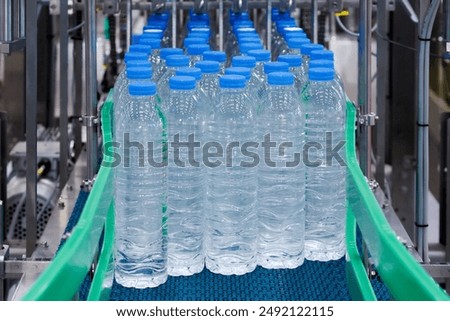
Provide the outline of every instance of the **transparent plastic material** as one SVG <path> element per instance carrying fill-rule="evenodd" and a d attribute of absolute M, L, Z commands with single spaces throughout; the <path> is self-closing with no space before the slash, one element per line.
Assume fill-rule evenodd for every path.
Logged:
<path fill-rule="evenodd" d="M 124 286 L 138 288 L 155 287 L 165 282 L 167 278 L 167 247 L 165 214 L 163 210 L 165 205 L 166 189 L 166 168 L 152 166 L 146 156 L 147 148 L 151 148 L 154 162 L 162 163 L 165 126 L 165 122 L 156 104 L 155 94 L 156 88 L 154 84 L 141 82 L 130 85 L 130 94 L 116 125 L 116 141 L 119 145 L 118 151 L 121 161 L 115 168 L 114 194 L 115 210 L 115 280 Z M 153 86 L 153 95 L 146 91 L 144 95 L 135 95 L 132 90 L 146 86 Z"/>
<path fill-rule="evenodd" d="M 345 101 L 341 94 L 341 89 L 334 80 L 334 69 L 311 69 L 309 73 L 310 78 L 302 92 L 302 101 L 305 111 L 305 141 L 308 148 L 304 160 L 306 167 L 306 214 L 305 255 L 306 259 L 323 261 L 340 259 L 345 253 L 345 227 L 346 205 L 346 190 L 341 187 L 346 178 L 346 170 L 345 155 L 343 147 L 345 143 Z"/>
<path fill-rule="evenodd" d="M 264 148 L 260 150 L 260 163 L 258 167 L 258 213 L 259 227 L 258 264 L 265 268 L 295 268 L 301 265 L 304 261 L 305 217 L 305 167 L 299 158 L 296 162 L 295 154 L 302 150 L 304 139 L 304 116 L 299 103 L 299 95 L 294 86 L 294 76 L 289 73 L 271 73 L 269 79 L 267 101 L 259 111 L 258 122 L 258 130 L 260 141 L 271 141 L 276 143 L 283 151 L 279 153 L 270 153 L 270 149 Z"/>
<path fill-rule="evenodd" d="M 204 168 L 201 164 L 202 156 L 201 149 L 197 148 L 192 156 L 188 148 L 176 148 L 170 146 L 168 156 L 168 274 L 174 276 L 186 276 L 201 272 L 204 267 L 204 258 L 203 239 L 204 229 L 205 181 Z M 170 79 L 170 91 L 167 99 L 168 135 L 170 142 L 186 142 L 191 141 L 202 142 L 204 133 L 203 125 L 205 116 L 200 108 L 196 93 L 195 78 L 188 76 L 175 76 Z"/>
<path fill-rule="evenodd" d="M 253 271 L 256 267 L 257 245 L 257 224 L 256 201 L 257 184 L 256 167 L 245 167 L 243 162 L 249 162 L 247 158 L 235 148 L 228 152 L 231 159 L 225 160 L 220 163 L 212 162 L 207 164 L 207 184 L 208 188 L 207 197 L 207 229 L 205 241 L 206 249 L 206 268 L 212 272 L 227 275 L 235 274 L 240 275 Z M 254 113 L 245 89 L 245 77 L 236 75 L 226 75 L 221 77 L 219 101 L 210 120 L 209 133 L 209 141 L 215 142 L 215 146 L 221 146 L 224 152 L 237 142 L 240 146 L 246 142 L 256 142 L 257 135 L 254 129 L 255 123 Z"/>

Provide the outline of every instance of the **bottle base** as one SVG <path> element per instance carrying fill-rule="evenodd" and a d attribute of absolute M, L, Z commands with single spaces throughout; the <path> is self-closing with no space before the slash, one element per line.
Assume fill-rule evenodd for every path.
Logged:
<path fill-rule="evenodd" d="M 136 288 L 140 289 L 149 288 L 154 288 L 165 283 L 167 281 L 168 275 L 164 274 L 153 277 L 149 277 L 149 275 L 141 274 L 124 274 L 120 272 L 116 271 L 115 274 L 115 279 L 117 283 L 125 287 L 130 288 Z"/>
<path fill-rule="evenodd" d="M 216 262 L 212 262 L 206 261 L 205 267 L 211 272 L 216 274 L 227 275 L 243 275 L 251 272 L 255 270 L 257 265 L 256 266 L 256 261 L 255 263 L 239 265 L 232 265 L 226 264 L 228 265 L 217 264 Z"/>
<path fill-rule="evenodd" d="M 261 256 L 258 260 L 258 265 L 266 269 L 293 269 L 297 268 L 303 264 L 304 262 L 304 257 L 303 255 L 300 257 L 287 259 L 282 257 L 267 257 Z"/>
<path fill-rule="evenodd" d="M 168 269 L 168 275 L 171 276 L 190 276 L 202 272 L 204 268 L 204 261 L 199 264 L 187 266 L 170 266 L 169 262 Z"/>

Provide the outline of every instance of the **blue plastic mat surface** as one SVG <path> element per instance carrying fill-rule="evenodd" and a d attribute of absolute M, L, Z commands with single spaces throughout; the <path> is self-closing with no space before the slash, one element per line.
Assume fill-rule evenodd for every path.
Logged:
<path fill-rule="evenodd" d="M 267 300 L 272 301 L 305 301 L 314 300 L 321 301 L 325 300 L 336 301 L 351 300 L 346 283 L 345 266 L 345 258 L 336 261 L 322 262 L 305 261 L 303 265 L 296 269 L 270 270 L 259 267 L 251 273 L 241 276 L 226 276 L 214 274 L 205 269 L 202 273 L 187 277 L 169 277 L 166 283 L 154 289 L 134 289 L 126 288 L 114 282 L 110 299 L 124 301 L 130 300 L 153 301 L 259 301 Z M 89 193 L 81 191 L 73 210 L 72 214 L 65 231 L 70 232 L 77 223 Z M 370 281 L 379 300 L 390 300 L 389 292 L 383 283 L 378 278 Z M 80 288 L 79 295 L 79 300 L 86 300 L 91 283 L 91 276 L 87 275 Z"/>

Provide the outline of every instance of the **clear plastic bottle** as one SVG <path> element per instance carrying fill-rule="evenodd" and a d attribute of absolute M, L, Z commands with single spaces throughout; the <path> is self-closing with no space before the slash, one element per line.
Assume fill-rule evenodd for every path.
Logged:
<path fill-rule="evenodd" d="M 157 84 L 158 83 L 162 75 L 166 72 L 167 68 L 166 63 L 166 58 L 171 55 L 183 55 L 183 50 L 180 48 L 161 48 L 159 51 L 159 56 L 155 58 L 156 64 L 154 68 L 154 80 Z"/>
<path fill-rule="evenodd" d="M 214 106 L 217 102 L 217 98 L 219 87 L 219 76 L 220 66 L 218 61 L 212 61 L 204 60 L 196 63 L 195 66 L 201 70 L 202 74 L 201 79 L 199 83 L 199 90 L 204 100 L 201 101 L 202 109 L 206 112 L 212 110 L 211 106 Z"/>
<path fill-rule="evenodd" d="M 257 92 L 259 102 L 259 106 L 258 110 L 264 106 L 261 106 L 267 102 L 268 84 L 268 74 L 272 73 L 273 72 L 289 72 L 289 64 L 285 62 L 281 62 L 277 61 L 273 62 L 269 61 L 270 62 L 265 62 L 263 65 L 263 69 L 264 73 L 262 77 L 260 85 Z"/>
<path fill-rule="evenodd" d="M 303 60 L 301 55 L 297 55 L 292 54 L 288 55 L 281 55 L 278 57 L 278 61 L 288 63 L 290 72 L 292 72 L 295 78 L 295 86 L 297 90 L 297 91 L 300 95 L 301 90 L 305 84 L 307 80 L 307 75 L 304 69 L 302 64 L 302 60 Z"/>
<path fill-rule="evenodd" d="M 210 46 L 207 44 L 192 44 L 187 47 L 187 54 L 189 55 L 190 61 L 189 66 L 194 67 L 196 62 L 203 60 L 203 53 L 210 50 Z"/>
<path fill-rule="evenodd" d="M 114 191 L 115 209 L 115 277 L 116 281 L 123 286 L 139 288 L 156 287 L 167 280 L 167 233 L 164 210 L 166 201 L 167 173 L 167 168 L 163 166 L 158 167 L 152 166 L 146 155 L 150 154 L 147 148 L 149 142 L 153 142 L 152 151 L 154 162 L 163 163 L 163 148 L 165 137 L 165 120 L 156 105 L 156 87 L 154 83 L 149 81 L 130 84 L 125 106 L 117 125 L 116 140 L 120 145 L 119 152 L 122 161 L 115 169 Z"/>
<path fill-rule="evenodd" d="M 256 166 L 248 166 L 249 158 L 240 153 L 240 147 L 247 142 L 256 142 L 257 134 L 254 129 L 255 120 L 249 99 L 246 94 L 245 85 L 245 77 L 237 75 L 225 75 L 220 78 L 220 87 L 219 102 L 210 121 L 209 141 L 215 142 L 215 146 L 222 147 L 224 154 L 228 152 L 228 157 L 221 157 L 219 161 L 205 158 L 207 169 L 207 183 L 208 187 L 207 200 L 207 231 L 205 236 L 206 254 L 206 268 L 212 272 L 227 275 L 235 274 L 240 275 L 253 271 L 256 267 L 257 243 L 257 234 L 256 194 L 257 186 Z M 229 148 L 238 142 L 239 148 Z"/>
<path fill-rule="evenodd" d="M 262 49 L 258 50 L 249 50 L 248 55 L 255 58 L 256 60 L 256 65 L 254 70 L 253 71 L 256 75 L 261 80 L 261 82 L 264 77 L 264 64 L 265 62 L 269 62 L 271 59 L 271 55 L 270 51 Z"/>
<path fill-rule="evenodd" d="M 319 67 L 318 64 L 323 64 L 327 61 L 331 61 L 331 65 L 330 62 L 326 67 L 335 69 L 335 78 L 339 85 L 342 89 L 342 93 L 344 97 L 346 97 L 343 79 L 340 75 L 336 70 L 334 62 L 334 52 L 330 50 L 326 50 L 324 49 L 322 50 L 313 50 L 310 54 L 310 65 L 314 66 Z M 317 63 L 314 64 L 313 61 Z M 321 66 L 324 67 L 323 65 Z"/>
<path fill-rule="evenodd" d="M 261 148 L 260 157 L 261 161 L 258 167 L 258 211 L 259 231 L 258 264 L 265 268 L 295 268 L 301 265 L 304 260 L 305 218 L 305 168 L 301 160 L 295 161 L 295 154 L 302 150 L 304 142 L 304 115 L 300 106 L 298 93 L 294 86 L 294 75 L 289 72 L 273 72 L 268 75 L 268 91 L 267 102 L 259 112 L 258 121 L 259 138 L 262 142 L 267 137 L 279 144 L 291 145 L 285 148 L 282 153 L 269 153 Z"/>
<path fill-rule="evenodd" d="M 241 75 L 245 77 L 247 85 L 246 86 L 248 95 L 250 98 L 254 107 L 255 113 L 258 109 L 259 104 L 258 91 L 260 83 L 256 77 L 252 72 L 252 69 L 245 67 L 230 67 L 225 69 L 225 74 L 230 74 Z M 237 56 L 240 57 L 247 57 L 245 56 Z"/>
<path fill-rule="evenodd" d="M 302 46 L 306 44 L 310 44 L 311 43 L 309 39 L 301 37 L 301 38 L 296 37 L 294 38 L 287 38 L 286 40 L 288 48 L 287 51 L 282 51 L 281 54 L 302 54 L 301 49 Z"/>
<path fill-rule="evenodd" d="M 224 72 L 226 65 L 227 57 L 225 52 L 224 51 L 220 51 L 210 50 L 209 51 L 205 51 L 203 54 L 203 59 L 206 60 L 211 61 L 215 61 L 219 62 L 220 66 L 220 69 L 219 74 L 224 74 Z"/>
<path fill-rule="evenodd" d="M 312 43 L 304 43 L 306 44 L 302 44 L 300 50 L 303 60 L 303 66 L 305 70 L 306 73 L 308 73 L 308 68 L 310 59 L 310 55 L 312 51 L 316 50 L 320 50 L 324 49 L 324 46 L 320 44 Z"/>
<path fill-rule="evenodd" d="M 169 81 L 171 77 L 175 75 L 177 69 L 184 67 L 189 67 L 189 57 L 184 55 L 170 55 L 165 58 L 166 66 L 166 71 L 162 74 L 157 83 L 159 101 L 163 106 L 167 105 L 163 104 L 169 93 Z M 164 106 L 164 112 L 166 110 Z"/>
<path fill-rule="evenodd" d="M 161 45 L 161 41 L 160 39 L 150 38 L 141 38 L 139 43 L 142 44 L 151 46 L 151 52 L 150 61 L 152 64 L 152 66 L 155 71 L 158 70 L 158 72 L 155 72 L 154 75 L 159 75 L 159 70 L 160 66 L 159 65 L 161 60 L 160 55 Z"/>
<path fill-rule="evenodd" d="M 341 90 L 334 79 L 336 73 L 330 68 L 310 68 L 309 73 L 309 80 L 303 90 L 301 99 L 305 110 L 305 146 L 311 146 L 304 151 L 304 161 L 306 168 L 306 206 L 305 258 L 309 260 L 327 261 L 340 259 L 345 253 L 346 183 L 346 173 L 345 154 L 343 149 L 336 151 L 339 156 L 333 155 L 327 155 L 328 151 L 333 150 L 345 141 L 345 101 L 340 92 Z"/>
<path fill-rule="evenodd" d="M 204 251 L 203 246 L 204 224 L 205 190 L 204 177 L 204 167 L 200 165 L 202 161 L 201 148 L 195 148 L 191 150 L 182 147 L 177 150 L 173 147 L 169 149 L 168 186 L 168 274 L 174 276 L 187 276 L 201 272 L 204 267 Z M 192 134 L 194 142 L 203 142 L 203 131 L 202 126 L 204 116 L 199 107 L 196 94 L 196 81 L 194 77 L 186 76 L 174 76 L 169 81 L 170 91 L 167 101 L 168 133 L 171 141 L 187 142 Z"/>

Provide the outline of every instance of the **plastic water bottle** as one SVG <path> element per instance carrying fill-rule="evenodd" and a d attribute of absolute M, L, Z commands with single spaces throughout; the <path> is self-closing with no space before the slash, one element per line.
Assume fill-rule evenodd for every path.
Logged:
<path fill-rule="evenodd" d="M 294 37 L 296 38 L 287 38 L 286 40 L 288 48 L 288 50 L 286 51 L 282 51 L 281 54 L 301 54 L 301 47 L 306 44 L 310 44 L 311 43 L 309 39 L 305 38 L 301 37 L 303 38 Z"/>
<path fill-rule="evenodd" d="M 194 77 L 196 81 L 195 95 L 197 100 L 199 104 L 199 108 L 204 108 L 203 103 L 206 99 L 203 92 L 200 89 L 200 82 L 202 75 L 200 68 L 192 67 L 184 67 L 177 69 L 175 75 L 178 76 L 185 76 Z M 206 119 L 204 119 L 204 126 L 206 123 Z M 205 113 L 204 109 L 201 113 Z"/>
<path fill-rule="evenodd" d="M 345 253 L 346 182 L 346 173 L 345 154 L 343 150 L 337 151 L 337 155 L 327 155 L 328 151 L 333 150 L 345 141 L 345 102 L 334 79 L 336 73 L 330 68 L 310 68 L 309 73 L 309 79 L 302 93 L 302 101 L 304 105 L 306 118 L 305 125 L 305 146 L 313 146 L 307 150 L 307 156 L 304 160 L 306 167 L 306 208 L 305 258 L 309 260 L 317 260 L 321 261 L 334 260 L 341 258 Z"/>
<path fill-rule="evenodd" d="M 210 46 L 207 44 L 192 44 L 187 47 L 187 52 L 190 58 L 190 61 L 189 66 L 194 67 L 196 62 L 203 60 L 203 53 L 210 50 Z"/>
<path fill-rule="evenodd" d="M 166 72 L 167 68 L 166 61 L 167 57 L 171 55 L 183 55 L 183 50 L 180 48 L 161 48 L 159 52 L 159 58 L 157 58 L 157 61 L 155 66 L 154 67 L 154 80 L 157 84 L 158 83 L 162 75 Z"/>
<path fill-rule="evenodd" d="M 204 97 L 205 100 L 201 101 L 202 107 L 205 111 L 209 111 L 213 108 L 210 107 L 213 106 L 217 103 L 217 96 L 219 88 L 219 79 L 218 74 L 220 70 L 220 64 L 216 61 L 210 61 L 204 60 L 196 63 L 195 66 L 201 70 L 202 74 L 201 79 L 199 83 L 199 90 L 201 93 L 201 97 Z"/>
<path fill-rule="evenodd" d="M 307 71 L 308 73 L 308 68 L 310 59 L 310 55 L 312 51 L 316 50 L 320 50 L 324 49 L 324 46 L 320 44 L 312 43 L 307 43 L 302 45 L 301 44 L 300 52 L 302 56 L 303 60 L 303 65 L 306 73 Z"/>
<path fill-rule="evenodd" d="M 206 60 L 211 61 L 215 61 L 219 62 L 220 70 L 219 69 L 219 74 L 224 74 L 227 58 L 226 54 L 224 51 L 220 51 L 208 50 L 210 51 L 205 51 L 203 54 L 203 59 Z"/>
<path fill-rule="evenodd" d="M 143 81 L 145 80 L 150 81 L 152 77 L 152 70 L 148 61 L 146 61 L 147 65 L 140 65 L 136 64 L 136 68 L 130 61 L 130 66 L 127 66 L 126 73 L 126 78 L 121 85 L 114 89 L 114 98 L 115 96 L 114 105 L 114 133 L 118 132 L 117 131 L 117 125 L 119 122 L 127 102 L 128 102 L 129 96 L 127 93 L 128 91 L 129 85 L 135 82 Z"/>
<path fill-rule="evenodd" d="M 301 55 L 296 55 L 290 54 L 292 55 L 281 55 L 278 57 L 278 61 L 288 63 L 290 72 L 294 74 L 295 80 L 295 86 L 297 90 L 298 93 L 300 93 L 302 88 L 305 84 L 307 80 L 307 75 L 302 64 L 303 59 Z"/>
<path fill-rule="evenodd" d="M 186 276 L 201 272 L 204 267 L 204 253 L 203 246 L 205 194 L 204 173 L 200 148 L 193 149 L 181 148 L 177 151 L 173 147 L 169 149 L 168 184 L 168 275 L 177 276 L 182 275 Z M 190 142 L 189 137 L 193 135 L 193 142 L 203 142 L 203 131 L 202 126 L 204 116 L 201 111 L 195 94 L 196 86 L 196 81 L 194 77 L 184 76 L 175 76 L 170 79 L 170 91 L 167 101 L 168 133 L 171 141 Z"/>
<path fill-rule="evenodd" d="M 161 45 L 161 41 L 160 39 L 150 38 L 141 38 L 139 43 L 142 44 L 151 46 L 151 52 L 150 61 L 154 70 L 159 72 L 159 64 L 161 60 L 160 55 Z"/>
<path fill-rule="evenodd" d="M 241 75 L 246 78 L 246 83 L 247 93 L 251 100 L 255 112 L 258 110 L 259 104 L 258 90 L 260 85 L 260 83 L 256 77 L 252 72 L 252 69 L 245 67 L 230 67 L 225 69 L 225 74 L 230 74 Z M 245 56 L 237 56 L 240 57 L 247 57 Z"/>
<path fill-rule="evenodd" d="M 120 145 L 119 153 L 123 162 L 115 168 L 115 263 L 115 278 L 118 283 L 126 287 L 144 288 L 149 287 L 155 287 L 165 282 L 167 278 L 167 232 L 164 212 L 167 182 L 166 167 L 156 167 L 150 164 L 146 151 L 149 142 L 153 142 L 152 150 L 154 162 L 162 163 L 163 158 L 162 147 L 164 143 L 165 120 L 161 118 L 156 106 L 156 85 L 149 81 L 134 83 L 129 86 L 128 99 L 117 127 L 116 140 Z"/>
<path fill-rule="evenodd" d="M 220 87 L 219 102 L 210 121 L 209 141 L 214 142 L 216 147 L 220 146 L 228 155 L 217 162 L 206 159 L 208 192 L 207 197 L 207 231 L 205 236 L 206 254 L 206 268 L 212 272 L 227 275 L 235 274 L 240 275 L 253 271 L 256 267 L 257 251 L 257 228 L 256 197 L 257 185 L 256 166 L 240 152 L 240 147 L 246 142 L 256 142 L 255 119 L 245 88 L 245 77 L 237 75 L 225 75 L 220 78 Z M 230 148 L 230 144 L 235 144 L 239 141 L 239 148 Z"/>
<path fill-rule="evenodd" d="M 312 65 L 318 67 L 318 64 L 324 64 L 326 60 L 331 62 L 332 63 L 328 65 L 328 68 L 332 68 L 335 69 L 335 79 L 339 84 L 339 85 L 342 89 L 342 93 L 345 99 L 345 96 L 346 98 L 344 87 L 344 83 L 342 78 L 338 72 L 336 71 L 334 61 L 334 55 L 333 51 L 323 49 L 325 50 L 313 50 L 310 54 L 310 66 Z M 312 63 L 317 62 L 314 64 Z"/>
<path fill-rule="evenodd" d="M 151 67 L 150 63 L 146 60 L 145 60 L 145 54 L 143 55 L 142 56 L 139 52 L 139 57 L 144 58 L 144 59 L 138 60 L 139 59 L 134 60 L 126 59 L 124 60 L 126 61 L 122 70 L 119 74 L 115 82 L 114 88 L 113 99 L 114 102 L 117 102 L 119 97 L 119 93 L 123 91 L 128 85 L 127 73 L 126 72 L 128 68 L 132 67 L 136 67 L 151 68 L 153 73 L 153 69 Z M 125 59 L 129 54 L 128 52 L 125 56 Z"/>
<path fill-rule="evenodd" d="M 166 70 L 161 76 L 157 84 L 158 92 L 158 96 L 161 103 L 163 104 L 169 93 L 169 81 L 171 77 L 175 75 L 177 69 L 184 67 L 189 67 L 189 57 L 184 55 L 170 55 L 166 57 Z M 167 106 L 164 103 L 163 106 Z"/>
<path fill-rule="evenodd" d="M 270 51 L 262 49 L 258 49 L 260 50 L 249 50 L 248 55 L 255 58 L 256 60 L 256 64 L 255 68 L 253 72 L 255 73 L 258 78 L 262 80 L 264 77 L 264 63 L 270 61 L 271 57 Z"/>
<path fill-rule="evenodd" d="M 261 79 L 261 82 L 259 87 L 258 88 L 258 92 L 259 106 L 260 106 L 265 103 L 266 103 L 267 99 L 268 87 L 268 74 L 272 73 L 273 72 L 289 72 L 289 64 L 285 62 L 281 62 L 277 61 L 273 62 L 268 61 L 270 62 L 265 62 L 263 65 L 263 69 L 264 73 Z"/>
<path fill-rule="evenodd" d="M 261 150 L 260 157 L 261 162 L 258 167 L 258 205 L 259 237 L 258 264 L 266 268 L 295 268 L 302 264 L 304 260 L 305 218 L 305 167 L 299 158 L 296 163 L 295 154 L 302 150 L 304 139 L 304 114 L 300 107 L 298 91 L 294 88 L 294 77 L 292 73 L 287 72 L 273 72 L 268 75 L 268 95 L 267 102 L 259 112 L 258 121 L 258 129 L 260 140 L 264 142 L 267 138 L 279 144 L 291 144 L 281 152 L 270 154 L 270 150 Z"/>

